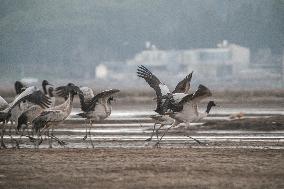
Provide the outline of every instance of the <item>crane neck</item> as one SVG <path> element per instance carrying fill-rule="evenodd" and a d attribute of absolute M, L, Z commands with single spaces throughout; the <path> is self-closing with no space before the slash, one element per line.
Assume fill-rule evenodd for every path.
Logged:
<path fill-rule="evenodd" d="M 43 91 L 45 95 L 47 95 L 47 91 L 46 86 L 45 84 L 42 84 Z"/>
<path fill-rule="evenodd" d="M 208 115 L 210 111 L 212 107 L 212 106 L 213 105 L 208 103 L 207 108 L 205 112 L 206 112 Z"/>

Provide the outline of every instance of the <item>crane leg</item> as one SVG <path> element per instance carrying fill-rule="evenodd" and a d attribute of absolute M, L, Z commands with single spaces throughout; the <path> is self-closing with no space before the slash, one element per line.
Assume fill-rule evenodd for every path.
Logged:
<path fill-rule="evenodd" d="M 49 142 L 49 148 L 52 148 L 53 139 L 54 135 L 53 136 L 54 130 L 54 125 L 51 125 L 51 128 L 49 126 L 48 130 Z M 51 133 L 50 130 L 50 128 L 51 129 Z"/>
<path fill-rule="evenodd" d="M 12 147 L 15 148 L 19 148 L 19 143 L 14 137 L 13 139 L 12 132 L 12 128 L 14 124 L 15 123 L 16 126 L 16 122 L 14 122 L 11 121 L 11 124 L 9 128 L 9 133 Z M 14 143 L 15 141 L 15 145 L 14 147 Z"/>
<path fill-rule="evenodd" d="M 159 139 L 158 137 L 159 131 L 164 125 L 165 124 L 161 124 L 159 128 L 157 129 L 155 133 L 156 133 L 156 137 L 158 141 Z"/>
<path fill-rule="evenodd" d="M 50 146 L 48 147 L 52 148 L 52 140 L 54 140 L 58 142 L 58 144 L 62 145 L 60 146 L 64 146 L 66 145 L 66 141 L 65 143 L 64 141 L 59 139 L 58 137 L 54 136 L 54 126 L 56 126 L 59 124 L 57 123 L 56 123 L 52 125 L 48 125 L 48 127 L 45 127 L 48 129 L 46 133 L 47 137 L 48 135 L 49 140 L 49 144 Z M 51 135 L 50 132 L 50 126 L 51 128 Z"/>
<path fill-rule="evenodd" d="M 52 148 L 52 137 L 48 137 L 49 144 L 49 148 Z M 51 134 L 50 129 L 48 129 L 47 132 L 48 132 L 48 136 L 50 136 L 50 132 Z"/>
<path fill-rule="evenodd" d="M 3 121 L 3 122 L 1 130 L 1 148 L 5 148 L 6 149 L 7 148 L 4 142 L 5 127 L 6 122 L 7 121 Z"/>
<path fill-rule="evenodd" d="M 38 149 L 40 144 L 41 144 L 43 140 L 40 132 L 37 133 L 37 138 L 35 142 L 35 148 Z"/>
<path fill-rule="evenodd" d="M 155 131 L 155 127 L 157 123 L 155 123 L 153 127 L 153 130 L 149 139 L 148 137 L 145 141 L 151 141 Z"/>
<path fill-rule="evenodd" d="M 193 140 L 199 144 L 203 144 L 204 143 L 190 136 L 187 135 L 185 136 Z"/>
<path fill-rule="evenodd" d="M 88 129 L 87 118 L 85 121 L 85 127 L 86 131 L 85 135 L 82 140 L 85 141 L 87 139 L 88 135 Z"/>
<path fill-rule="evenodd" d="M 13 121 L 10 121 L 9 131 L 8 129 L 9 133 L 8 131 L 10 137 L 10 141 L 12 146 L 12 148 L 14 148 L 14 144 L 12 134 L 12 129 Z"/>
<path fill-rule="evenodd" d="M 169 130 L 169 129 L 173 127 L 173 125 L 170 126 L 170 127 L 166 129 L 166 130 L 161 137 L 154 146 L 157 147 L 159 147 L 160 142 L 165 135 Z"/>
<path fill-rule="evenodd" d="M 90 142 L 92 146 L 93 149 L 94 147 L 94 145 L 92 139 L 91 131 L 92 125 L 92 121 L 90 119 L 90 126 L 89 130 Z"/>

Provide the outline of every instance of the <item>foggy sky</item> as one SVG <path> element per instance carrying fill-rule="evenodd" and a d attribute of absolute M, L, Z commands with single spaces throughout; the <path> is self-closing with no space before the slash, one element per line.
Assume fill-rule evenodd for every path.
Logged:
<path fill-rule="evenodd" d="M 48 1 L 38 0 L 0 0 L 0 58 L 1 74 L 0 79 L 4 80 L 8 77 L 17 78 L 19 73 L 29 65 L 32 69 L 33 65 L 44 65 L 40 71 L 44 75 L 44 69 L 50 69 L 45 65 L 66 67 L 77 70 L 81 65 L 92 66 L 98 64 L 102 61 L 126 61 L 145 48 L 145 42 L 149 41 L 161 49 L 183 49 L 215 47 L 217 43 L 225 39 L 232 43 L 236 43 L 249 48 L 255 53 L 259 49 L 269 48 L 275 54 L 282 54 L 284 45 L 284 0 L 237 0 L 208 0 L 204 1 L 194 0 L 181 0 L 177 1 L 169 0 L 118 0 L 98 1 L 88 0 L 84 1 L 72 0 L 52 0 Z"/>

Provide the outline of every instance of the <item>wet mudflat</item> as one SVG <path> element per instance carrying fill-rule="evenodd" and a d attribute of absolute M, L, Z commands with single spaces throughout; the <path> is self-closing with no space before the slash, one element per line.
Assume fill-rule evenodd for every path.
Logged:
<path fill-rule="evenodd" d="M 12 149 L 1 151 L 0 166 L 0 188 L 95 188 L 283 188 L 284 184 L 284 150 L 258 149 L 221 149 L 163 148 L 159 149 L 131 148 L 114 148 L 110 149 L 100 148 L 95 149 L 26 149 L 16 150 Z"/>
<path fill-rule="evenodd" d="M 163 139 L 159 146 L 165 148 L 240 148 L 271 149 L 284 149 L 284 115 L 260 115 L 248 116 L 242 119 L 228 120 L 228 116 L 221 116 L 218 114 L 214 114 L 202 122 L 196 123 L 192 123 L 189 127 L 182 124 L 177 127 L 171 129 Z M 92 137 L 83 140 L 88 126 L 84 120 L 74 116 L 72 116 L 58 127 L 54 128 L 54 135 L 67 144 L 63 146 L 53 141 L 53 147 L 62 149 L 65 148 L 91 148 L 91 138 L 95 148 L 153 148 L 157 140 L 156 134 L 151 141 L 145 141 L 152 133 L 154 123 L 147 115 L 141 116 L 136 115 L 130 116 L 113 116 L 106 120 L 94 124 L 90 133 Z M 19 134 L 12 137 L 20 142 L 20 148 L 35 148 L 34 143 L 24 136 L 20 138 Z M 10 136 L 6 135 L 5 141 L 9 148 L 15 146 L 14 142 L 10 140 Z M 49 148 L 48 140 L 44 140 L 39 148 Z M 162 135 L 169 126 L 164 126 L 158 133 L 160 138 Z M 196 140 L 200 142 L 199 144 Z"/>
<path fill-rule="evenodd" d="M 269 113 L 247 113 L 241 120 L 229 120 L 227 112 L 218 112 L 210 116 L 204 122 L 192 124 L 189 128 L 184 125 L 172 129 L 161 143 L 160 148 L 155 148 L 155 136 L 151 142 L 145 141 L 152 133 L 153 121 L 148 117 L 153 113 L 148 111 L 125 111 L 115 112 L 109 119 L 99 123 L 95 123 L 91 133 L 95 149 L 91 149 L 90 140 L 82 140 L 85 134 L 85 121 L 75 116 L 76 111 L 59 127 L 55 129 L 54 135 L 67 143 L 63 147 L 53 141 L 53 149 L 48 149 L 48 141 L 44 140 L 39 149 L 34 149 L 34 145 L 26 138 L 22 137 L 19 149 L 11 149 L 12 145 L 9 135 L 4 138 L 9 149 L 0 149 L 0 188 L 142 188 L 284 188 L 284 125 L 283 111 L 277 110 Z M 197 139 L 203 143 L 199 144 L 187 136 Z M 13 135 L 14 139 L 19 139 L 18 135 Z M 159 136 L 165 131 L 161 130 Z"/>

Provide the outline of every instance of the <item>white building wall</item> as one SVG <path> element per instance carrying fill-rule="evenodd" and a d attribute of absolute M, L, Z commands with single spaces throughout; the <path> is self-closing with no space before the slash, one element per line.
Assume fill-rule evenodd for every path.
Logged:
<path fill-rule="evenodd" d="M 195 81 L 202 83 L 202 82 L 211 83 L 217 86 L 221 86 L 227 83 L 238 82 L 238 79 L 242 72 L 246 74 L 249 70 L 250 58 L 250 49 L 233 44 L 227 44 L 227 45 L 216 48 L 193 49 L 185 50 L 177 50 L 165 51 L 157 49 L 148 49 L 136 55 L 132 60 L 128 60 L 127 63 L 129 65 L 145 65 L 149 67 L 153 72 L 158 72 L 162 78 L 164 74 L 168 77 L 177 77 L 177 75 L 184 75 L 193 71 L 195 75 Z M 176 82 L 174 78 L 172 81 Z M 168 74 L 171 73 L 171 76 Z"/>

